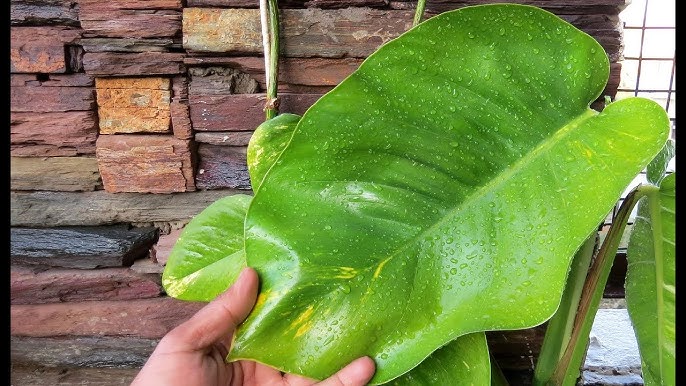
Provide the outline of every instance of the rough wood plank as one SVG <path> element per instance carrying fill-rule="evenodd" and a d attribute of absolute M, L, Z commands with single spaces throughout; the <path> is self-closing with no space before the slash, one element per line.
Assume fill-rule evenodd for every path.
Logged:
<path fill-rule="evenodd" d="M 235 131 L 233 132 L 199 132 L 195 134 L 195 141 L 201 143 L 206 143 L 211 145 L 230 146 L 247 146 L 254 132 L 255 131 Z"/>
<path fill-rule="evenodd" d="M 119 135 L 100 135 L 96 142 L 96 154 L 104 187 L 107 192 L 114 193 L 126 192 L 149 193 L 167 193 L 191 191 L 195 189 L 193 176 L 194 164 L 192 142 L 188 140 L 182 140 L 171 136 L 151 135 L 121 134 Z"/>
<path fill-rule="evenodd" d="M 9 30 L 11 35 L 10 46 L 10 72 L 15 73 L 66 73 L 68 68 L 66 56 L 65 45 L 74 43 L 80 38 L 81 30 L 67 27 L 13 27 Z"/>
<path fill-rule="evenodd" d="M 128 76 L 145 75 L 149 76 L 158 75 L 173 75 L 185 73 L 185 67 L 183 64 L 184 53 L 149 52 L 133 53 L 105 52 L 98 52 L 88 53 L 83 54 L 83 68 L 86 73 L 95 76 Z"/>
<path fill-rule="evenodd" d="M 86 269 L 129 266 L 138 258 L 146 257 L 149 250 L 158 237 L 157 229 L 153 227 L 130 228 L 124 225 L 116 225 L 105 227 L 89 227 L 83 226 L 51 228 L 27 228 L 11 227 L 11 261 L 16 264 L 40 265 L 45 266 Z"/>
<path fill-rule="evenodd" d="M 119 301 L 76 302 L 36 305 L 10 305 L 10 336 L 50 337 L 94 335 L 99 336 L 129 336 L 153 339 L 162 337 L 173 328 L 196 313 L 206 303 L 182 301 L 168 297 L 161 298 Z"/>
<path fill-rule="evenodd" d="M 28 365 L 21 363 L 11 363 L 10 381 L 12 386 L 81 386 L 85 385 L 92 386 L 128 386 L 133 380 L 140 370 L 139 368 L 117 368 L 95 367 L 53 367 L 33 365 Z"/>
<path fill-rule="evenodd" d="M 264 121 L 265 117 L 263 109 L 266 96 L 262 94 L 238 94 L 234 95 L 190 95 L 190 116 L 193 127 L 196 131 L 252 131 Z M 307 109 L 322 96 L 318 94 L 279 94 L 280 104 L 279 111 L 302 115 Z"/>
<path fill-rule="evenodd" d="M 51 112 L 80 111 L 93 110 L 95 106 L 94 88 L 86 86 L 71 86 L 69 83 L 71 77 L 75 82 L 84 79 L 83 75 L 63 75 L 60 79 L 64 81 L 44 82 L 38 81 L 16 75 L 11 75 L 10 102 L 10 112 Z"/>
<path fill-rule="evenodd" d="M 250 178 L 247 167 L 246 154 L 246 147 L 238 147 L 216 146 L 201 143 L 198 147 L 198 156 L 199 160 L 198 171 L 196 178 L 196 186 L 200 189 L 214 189 L 231 188 L 248 190 L 251 189 Z"/>
<path fill-rule="evenodd" d="M 94 155 L 98 128 L 95 111 L 49 112 L 36 113 L 32 112 L 10 112 L 10 125 L 11 155 L 31 157 L 40 156 L 63 156 Z"/>
<path fill-rule="evenodd" d="M 139 274 L 128 268 L 76 269 L 51 269 L 43 271 L 31 269 L 23 266 L 13 265 L 10 270 L 10 298 L 11 304 L 38 304 L 80 301 L 124 300 L 160 297 L 163 292 L 159 275 L 147 275 Z"/>
<path fill-rule="evenodd" d="M 34 26 L 59 25 L 79 27 L 80 25 L 78 18 L 78 2 L 74 0 L 43 0 L 39 2 L 32 0 L 10 0 L 10 25 Z"/>
<path fill-rule="evenodd" d="M 285 9 L 280 13 L 283 28 L 281 50 L 282 57 L 354 57 L 363 58 L 369 55 L 381 45 L 408 30 L 412 26 L 413 13 L 406 11 L 386 11 L 367 8 L 347 8 L 342 10 L 298 9 Z M 262 54 L 261 31 L 259 13 L 257 9 L 231 9 L 185 8 L 183 12 L 183 47 L 189 51 L 239 54 L 243 53 Z"/>
<path fill-rule="evenodd" d="M 69 192 L 10 192 L 10 226 L 41 227 L 74 226 L 93 226 L 122 223 L 167 222 L 189 220 L 215 201 L 228 195 L 246 192 L 236 190 L 226 189 L 222 190 L 201 191 L 163 195 L 127 193 L 112 194 L 102 191 L 73 193 Z"/>
<path fill-rule="evenodd" d="M 169 52 L 175 50 L 179 50 L 183 47 L 180 39 L 164 38 L 151 39 L 141 38 L 124 37 L 122 38 L 84 38 L 79 41 L 85 52 L 108 52 L 112 51 L 119 52 L 128 52 L 132 53 L 141 52 Z"/>
<path fill-rule="evenodd" d="M 304 93 L 317 93 L 322 94 L 334 87 L 359 67 L 363 60 L 359 58 L 280 58 L 279 63 L 278 88 L 279 92 Z M 189 57 L 183 60 L 189 66 L 223 66 L 234 69 L 246 74 L 258 82 L 261 90 L 266 90 L 264 60 L 257 57 L 227 57 Z M 189 72 L 195 69 L 190 67 Z"/>
<path fill-rule="evenodd" d="M 50 337 L 38 338 L 13 336 L 11 340 L 11 348 L 12 362 L 24 365 L 33 364 L 52 367 L 90 367 L 131 368 L 142 367 L 158 343 L 159 339 L 152 339 L 128 337 L 90 336 L 62 337 Z"/>
<path fill-rule="evenodd" d="M 170 105 L 171 99 L 170 79 L 159 77 L 145 77 L 141 78 L 96 78 L 96 91 L 98 110 L 100 134 L 135 133 L 166 133 L 171 131 Z"/>
<path fill-rule="evenodd" d="M 94 157 L 10 157 L 10 179 L 11 189 L 16 190 L 76 191 L 91 191 L 102 188 L 97 161 Z"/>
<path fill-rule="evenodd" d="M 181 36 L 181 10 L 183 6 L 181 0 L 125 1 L 80 0 L 79 18 L 84 32 L 84 37 L 156 38 Z"/>

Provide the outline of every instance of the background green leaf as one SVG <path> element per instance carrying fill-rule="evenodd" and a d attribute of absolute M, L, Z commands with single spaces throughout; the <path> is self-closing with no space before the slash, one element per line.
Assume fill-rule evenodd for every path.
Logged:
<path fill-rule="evenodd" d="M 389 385 L 400 386 L 455 385 L 489 386 L 491 382 L 491 371 L 489 353 L 486 338 L 484 332 L 480 332 L 462 336 L 434 352 L 416 367 L 404 375 L 388 383 Z"/>
<path fill-rule="evenodd" d="M 642 373 L 645 385 L 675 385 L 675 172 L 663 178 L 660 188 L 648 187 L 648 194 L 638 202 L 638 213 L 631 234 L 627 251 L 628 262 L 625 293 L 627 305 L 639 346 L 642 363 Z"/>
<path fill-rule="evenodd" d="M 646 167 L 646 176 L 649 183 L 659 186 L 661 181 L 666 174 L 667 169 L 670 162 L 675 156 L 675 144 L 674 140 L 670 139 L 665 142 L 665 144 L 662 149 L 658 154 Z"/>
<path fill-rule="evenodd" d="M 514 3 L 465 7 L 431 18 L 377 50 L 354 73 L 305 112 L 283 153 L 267 173 L 246 217 L 246 259 L 261 275 L 262 291 L 257 306 L 237 333 L 230 359 L 250 358 L 290 372 L 323 379 L 359 355 L 373 355 L 378 367 L 372 383 L 386 383 L 421 362 L 427 355 L 456 337 L 475 331 L 527 328 L 544 322 L 557 308 L 571 257 L 615 203 L 632 178 L 654 157 L 667 139 L 668 123 L 664 109 L 649 99 L 634 98 L 612 103 L 600 114 L 588 108 L 603 89 L 610 69 L 605 52 L 594 39 L 547 11 Z"/>
<path fill-rule="evenodd" d="M 242 269 L 246 266 L 244 248 L 243 225 L 248 206 L 252 197 L 244 194 L 237 194 L 219 199 L 210 205 L 193 218 L 183 229 L 171 252 L 162 275 L 162 283 L 167 295 L 183 300 L 196 301 L 210 301 L 223 292 L 234 282 Z"/>

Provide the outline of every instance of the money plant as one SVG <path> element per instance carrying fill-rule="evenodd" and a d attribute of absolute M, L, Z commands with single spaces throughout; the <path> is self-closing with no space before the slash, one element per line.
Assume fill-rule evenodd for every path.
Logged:
<path fill-rule="evenodd" d="M 245 265 L 257 269 L 261 284 L 255 308 L 237 331 L 227 361 L 249 359 L 315 379 L 323 379 L 359 356 L 370 355 L 378 366 L 371 384 L 426 385 L 484 385 L 507 382 L 493 371 L 485 335 L 486 331 L 525 329 L 550 322 L 536 383 L 572 384 L 581 360 L 579 356 L 606 272 L 579 261 L 587 244 L 633 179 L 653 160 L 666 159 L 669 122 L 663 107 L 640 96 L 607 103 L 598 111 L 589 106 L 601 96 L 609 75 L 608 55 L 595 39 L 550 12 L 532 6 L 505 3 L 463 7 L 431 17 L 378 48 L 355 71 L 301 115 L 271 113 L 249 141 L 247 159 L 253 194 L 232 194 L 211 204 L 188 223 L 173 249 L 162 276 L 167 295 L 183 300 L 209 301 L 230 286 Z M 627 296 L 642 352 L 645 346 L 644 368 L 657 379 L 668 377 L 674 366 L 674 178 L 673 174 L 641 188 L 640 220 L 633 229 Z M 600 250 L 612 258 L 615 237 L 608 237 Z M 587 270 L 596 268 L 596 285 L 588 287 Z M 586 325 L 575 320 L 577 312 L 584 312 Z"/>

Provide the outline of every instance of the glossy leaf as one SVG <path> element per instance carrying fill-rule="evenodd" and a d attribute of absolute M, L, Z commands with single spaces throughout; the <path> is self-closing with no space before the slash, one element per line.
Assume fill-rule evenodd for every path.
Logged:
<path fill-rule="evenodd" d="M 242 268 L 246 267 L 244 248 L 243 225 L 248 206 L 252 197 L 244 194 L 236 194 L 218 199 L 194 217 L 183 229 L 171 252 L 162 275 L 162 283 L 167 295 L 181 300 L 198 301 L 210 301 L 223 292 L 235 281 Z"/>
<path fill-rule="evenodd" d="M 285 147 L 286 147 L 301 117 L 295 114 L 284 113 L 266 121 L 257 127 L 249 142 L 247 150 L 247 163 L 253 190 L 257 191 L 266 173 L 276 161 Z"/>
<path fill-rule="evenodd" d="M 645 187 L 647 194 L 638 202 L 638 212 L 629 241 L 627 252 L 628 267 L 625 286 L 627 307 L 636 335 L 642 362 L 642 373 L 645 385 L 675 385 L 675 172 L 663 178 L 659 190 L 652 186 Z"/>
<path fill-rule="evenodd" d="M 322 379 L 360 355 L 372 355 L 378 366 L 372 383 L 385 383 L 413 368 L 433 351 L 459 336 L 475 331 L 527 328 L 541 323 L 551 316 L 558 304 L 572 255 L 611 209 L 633 177 L 647 165 L 665 143 L 669 124 L 663 108 L 648 99 L 634 98 L 612 103 L 599 114 L 588 107 L 602 92 L 609 72 L 608 56 L 594 39 L 553 14 L 534 7 L 512 4 L 494 4 L 461 8 L 427 20 L 373 53 L 354 73 L 312 106 L 303 116 L 283 153 L 266 175 L 246 215 L 246 261 L 260 273 L 262 288 L 256 307 L 236 335 L 230 359 L 254 359 L 285 371 Z"/>
<path fill-rule="evenodd" d="M 466 385 L 491 385 L 491 367 L 486 338 L 483 331 L 462 336 L 443 347 L 433 352 L 431 356 L 423 361 L 416 367 L 404 375 L 388 383 L 389 385 L 402 386 L 452 385 L 451 386 Z"/>
<path fill-rule="evenodd" d="M 646 176 L 648 182 L 654 185 L 659 185 L 662 179 L 665 177 L 669 163 L 675 157 L 675 140 L 669 139 L 665 144 L 661 151 L 658 154 L 648 165 L 646 169 Z"/>
<path fill-rule="evenodd" d="M 209 301 L 221 293 L 235 281 L 241 269 L 246 266 L 244 248 L 244 222 L 246 213 L 252 197 L 244 194 L 236 194 L 218 200 L 196 215 L 182 231 L 170 254 L 163 273 L 162 282 L 166 292 L 169 296 L 183 300 L 196 301 Z M 282 114 L 259 125 L 250 140 L 247 151 L 248 168 L 252 185 L 256 190 L 267 171 L 276 160 L 287 143 L 301 116 L 290 114 Z"/>
<path fill-rule="evenodd" d="M 235 242 L 225 243 L 226 239 L 235 240 L 242 237 L 244 216 L 251 197 L 243 195 L 235 195 L 220 199 L 200 213 L 187 225 L 175 246 L 168 262 L 163 281 L 170 296 L 186 300 L 209 301 L 222 292 L 235 281 L 239 272 L 245 265 L 243 248 Z M 477 332 L 456 339 L 432 354 L 413 370 L 394 380 L 394 385 L 424 385 L 426 381 L 436 381 L 431 384 L 476 385 L 490 383 L 489 354 L 485 334 Z M 248 146 L 248 164 L 253 187 L 259 188 L 259 183 L 285 146 L 301 117 L 293 114 L 282 114 L 261 124 L 256 130 Z M 225 231 L 237 232 L 228 238 Z M 215 259 L 227 253 L 225 258 Z"/>

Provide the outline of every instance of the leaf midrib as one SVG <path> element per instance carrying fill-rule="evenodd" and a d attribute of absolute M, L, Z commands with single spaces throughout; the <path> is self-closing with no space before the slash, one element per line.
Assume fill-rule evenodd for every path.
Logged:
<path fill-rule="evenodd" d="M 409 246 L 415 244 L 417 240 L 426 235 L 431 233 L 445 223 L 453 219 L 458 212 L 485 195 L 481 192 L 489 192 L 509 180 L 509 178 L 525 168 L 529 164 L 555 145 L 562 141 L 569 133 L 589 119 L 599 114 L 590 108 L 559 129 L 551 136 L 542 141 L 526 155 L 516 162 L 510 167 L 504 169 L 487 183 L 460 202 L 456 206 L 449 210 L 439 219 L 432 225 L 412 237 L 387 257 L 384 261 L 391 260 L 402 252 Z M 373 277 L 370 285 L 374 281 Z"/>

